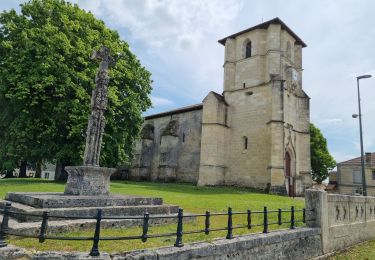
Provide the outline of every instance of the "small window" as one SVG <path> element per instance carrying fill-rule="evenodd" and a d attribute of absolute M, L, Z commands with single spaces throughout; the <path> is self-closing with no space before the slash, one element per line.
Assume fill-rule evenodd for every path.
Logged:
<path fill-rule="evenodd" d="M 243 88 L 247 87 L 246 86 L 245 82 L 244 84 L 243 82 Z"/>
<path fill-rule="evenodd" d="M 245 135 L 243 138 L 243 143 L 245 151 L 246 150 L 248 149 L 248 139 Z"/>
<path fill-rule="evenodd" d="M 250 40 L 249 42 L 247 42 L 245 49 L 245 58 L 247 58 L 251 57 L 252 53 L 252 45 Z"/>
<path fill-rule="evenodd" d="M 372 169 L 372 179 L 375 180 L 375 169 Z"/>
<path fill-rule="evenodd" d="M 357 184 L 361 184 L 362 182 L 362 178 L 361 171 L 359 170 L 354 170 L 353 173 L 353 183 Z"/>
<path fill-rule="evenodd" d="M 357 186 L 353 188 L 353 194 L 356 195 L 362 195 L 362 188 L 363 187 Z"/>
<path fill-rule="evenodd" d="M 183 133 L 182 136 L 182 141 L 184 144 L 185 140 L 185 133 Z"/>

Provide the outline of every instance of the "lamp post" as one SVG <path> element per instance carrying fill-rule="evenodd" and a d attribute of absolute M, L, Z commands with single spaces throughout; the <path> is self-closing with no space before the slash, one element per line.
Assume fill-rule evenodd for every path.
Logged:
<path fill-rule="evenodd" d="M 362 79 L 370 78 L 372 76 L 370 75 L 363 75 L 357 77 L 357 81 L 358 101 L 358 108 L 359 114 L 353 114 L 352 117 L 355 118 L 359 118 L 360 137 L 361 157 L 361 166 L 362 178 L 363 196 L 367 196 L 366 180 L 365 173 L 364 154 L 363 147 L 363 143 L 362 124 L 362 117 L 361 110 L 360 97 L 359 80 Z"/>

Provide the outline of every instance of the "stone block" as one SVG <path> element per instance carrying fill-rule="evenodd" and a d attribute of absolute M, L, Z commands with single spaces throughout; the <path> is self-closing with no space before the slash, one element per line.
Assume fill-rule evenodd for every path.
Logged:
<path fill-rule="evenodd" d="M 71 195 L 67 195 L 63 193 L 51 193 L 29 192 L 10 192 L 6 194 L 6 200 L 19 203 L 33 207 L 38 208 L 54 208 L 87 207 L 95 207 L 122 206 L 129 206 L 152 205 L 162 205 L 163 201 L 162 198 L 158 198 L 139 196 L 112 194 L 107 196 L 103 195 L 99 196 L 88 196 L 83 195 L 79 196 Z"/>
<path fill-rule="evenodd" d="M 117 170 L 113 168 L 98 167 L 94 166 L 68 166 L 64 168 L 68 173 L 68 178 L 64 193 L 67 195 L 107 195 L 110 193 L 109 188 L 110 180 L 110 176 Z"/>

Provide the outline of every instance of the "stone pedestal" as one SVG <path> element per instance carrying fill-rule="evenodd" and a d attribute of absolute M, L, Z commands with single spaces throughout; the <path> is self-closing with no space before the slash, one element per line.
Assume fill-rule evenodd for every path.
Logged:
<path fill-rule="evenodd" d="M 101 195 L 109 195 L 110 177 L 117 169 L 111 168 L 100 167 L 90 166 L 69 166 L 64 168 L 68 173 L 68 178 L 64 194 L 69 195 L 88 195 L 92 196 Z"/>

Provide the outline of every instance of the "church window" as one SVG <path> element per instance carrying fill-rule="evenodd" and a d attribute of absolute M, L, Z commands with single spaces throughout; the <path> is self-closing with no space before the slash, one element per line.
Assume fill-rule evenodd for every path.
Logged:
<path fill-rule="evenodd" d="M 361 171 L 357 170 L 354 170 L 353 173 L 353 183 L 357 184 L 361 184 L 362 182 L 362 178 Z"/>
<path fill-rule="evenodd" d="M 243 138 L 244 149 L 247 150 L 248 148 L 248 139 L 245 135 Z"/>
<path fill-rule="evenodd" d="M 251 41 L 249 41 L 246 43 L 245 50 L 245 58 L 247 58 L 251 57 L 252 51 L 252 46 Z"/>

